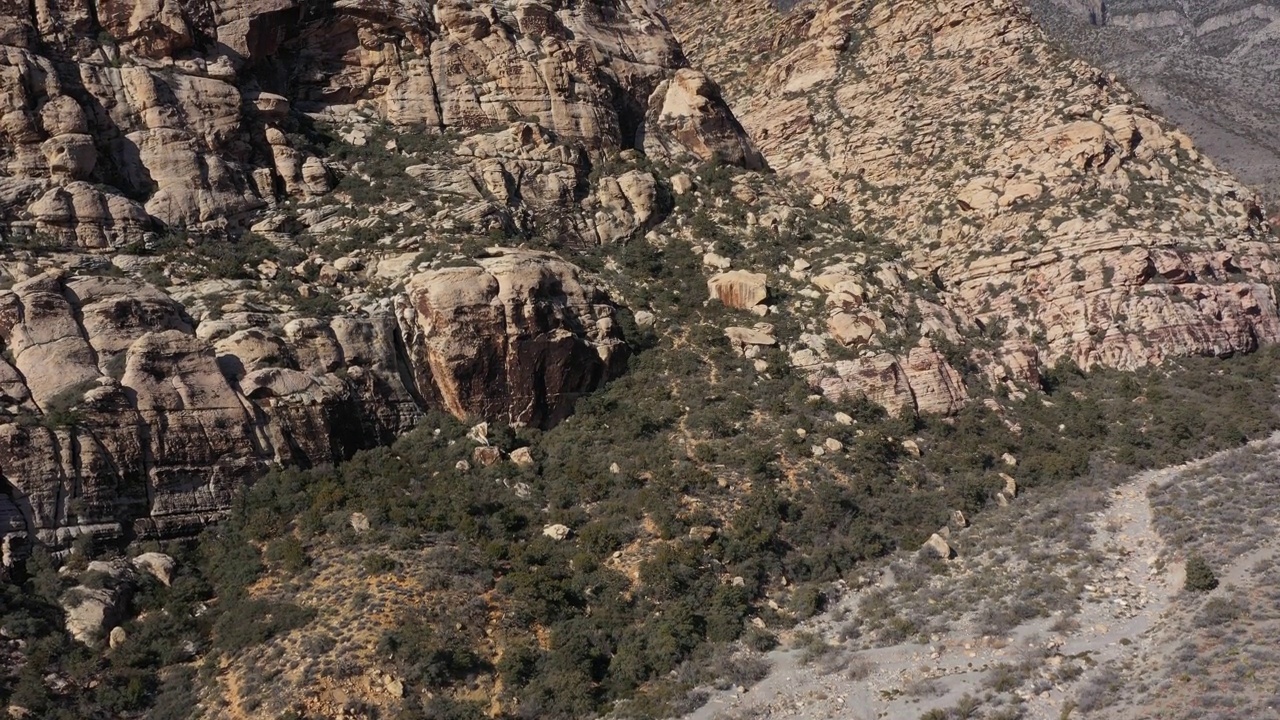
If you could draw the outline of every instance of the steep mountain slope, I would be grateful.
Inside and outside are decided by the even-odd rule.
[[[1129,369],[1174,354],[1229,354],[1275,338],[1274,242],[1254,193],[1217,169],[1194,148],[1189,138],[1149,112],[1115,79],[1054,51],[1030,17],[1013,4],[992,1],[937,3],[802,3],[783,14],[763,0],[722,7],[714,3],[672,2],[666,8],[691,57],[724,79],[725,95],[773,169],[851,207],[855,221],[876,229],[904,249],[915,271],[934,280],[942,304],[958,316],[958,327],[1001,327],[996,336],[1008,343],[1000,356],[1014,360],[1022,347],[1039,347],[1048,363],[1065,356],[1085,367],[1101,364]]]
[[[1095,64],[1119,74],[1149,102],[1194,138],[1202,149],[1251,186],[1263,188],[1274,213],[1280,198],[1280,147],[1274,130],[1280,121],[1280,103],[1272,89],[1280,82],[1280,3],[1226,0],[1192,3],[1143,0],[1110,0],[1102,13],[1076,0],[1039,0],[1029,3],[1049,35]]]

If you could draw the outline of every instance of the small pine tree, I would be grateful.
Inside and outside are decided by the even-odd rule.
[[[1206,592],[1215,589],[1218,585],[1218,579],[1206,560],[1200,554],[1192,554],[1187,558],[1186,569],[1185,589],[1194,592]]]

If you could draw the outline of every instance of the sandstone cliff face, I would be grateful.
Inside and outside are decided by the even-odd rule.
[[[915,302],[919,335],[954,339],[977,333],[1002,339],[991,365],[1033,371],[1022,348],[1033,347],[1048,365],[1066,357],[1085,367],[1135,368],[1180,355],[1227,355],[1280,339],[1274,283],[1277,279],[1276,246],[1255,195],[1201,156],[1189,139],[1144,108],[1116,79],[1053,51],[1026,12],[1003,0],[943,2],[807,2],[781,13],[765,0],[725,4],[675,1],[665,7],[694,62],[727,81],[724,94],[772,168],[816,190],[815,204],[838,198],[852,208],[854,223],[880,233],[904,251],[910,275],[928,279],[938,302]],[[831,292],[833,337],[846,345],[872,344],[854,364],[804,363],[844,379],[822,385],[833,390],[852,384],[902,399],[891,363],[874,348],[881,312]],[[853,273],[850,282],[871,282],[879,268],[871,263]],[[894,375],[891,382],[856,380]]]
[[[60,546],[81,533],[144,538],[193,532],[229,505],[235,491],[271,466],[332,463],[408,431],[429,407],[439,407],[465,418],[485,417],[547,426],[567,416],[575,399],[619,371],[626,353],[610,299],[571,265],[551,255],[509,251],[481,260],[482,267],[454,268],[412,277],[400,310],[321,318],[242,313],[196,324],[180,303],[153,287],[121,276],[72,274],[56,268],[34,274],[0,294],[0,337],[8,353],[0,364],[5,418],[0,424],[0,464],[5,482],[0,510],[7,554],[31,539]]]
[[[596,152],[640,146],[660,157],[718,157],[757,167],[760,160],[710,80],[690,69],[662,19],[643,2],[466,2],[450,0],[387,4],[361,0],[322,7],[291,1],[91,5],[83,0],[53,0],[0,9],[0,222],[77,248],[125,246],[164,226],[211,230],[242,224],[252,212],[286,197],[307,198],[330,191],[334,175],[323,159],[294,139],[304,117],[333,117],[358,109],[400,127],[468,130],[532,118],[555,137]]]

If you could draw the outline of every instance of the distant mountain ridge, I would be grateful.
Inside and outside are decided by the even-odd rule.
[[[1200,148],[1247,183],[1263,190],[1273,214],[1280,208],[1280,80],[1280,3],[1275,0],[1215,0],[1193,3],[1170,0],[1029,0],[1028,5],[1049,35],[1093,63],[1118,74],[1145,99],[1193,137]]]

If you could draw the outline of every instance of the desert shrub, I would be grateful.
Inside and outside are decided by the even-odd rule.
[[[188,582],[194,569],[180,568],[172,589],[151,581],[140,584],[133,598],[135,608],[161,609],[165,612],[149,612],[126,623],[128,643],[107,651],[91,649],[71,640],[63,629],[65,619],[54,599],[62,586],[44,575],[57,572],[44,551],[35,552],[22,575],[0,584],[0,624],[8,637],[22,639],[25,661],[0,683],[0,703],[10,702],[28,709],[34,717],[64,720],[79,718],[94,720],[122,717],[154,717],[170,720],[187,717],[193,705],[190,680],[175,666],[188,660],[199,647],[202,630],[195,614],[195,602],[209,598]],[[71,680],[64,688],[46,683],[44,678],[51,675]]]
[[[806,585],[797,590],[791,599],[791,610],[798,619],[808,619],[822,612],[826,608],[827,599],[821,588],[815,585]]]
[[[945,694],[945,687],[938,680],[931,678],[920,678],[909,681],[903,686],[903,694],[909,697],[931,697]]]
[[[332,295],[321,292],[315,292],[306,296],[298,295],[293,300],[294,309],[306,316],[320,318],[330,318],[340,314],[343,309],[339,301]]]
[[[300,541],[296,536],[289,534],[271,541],[266,548],[266,558],[272,563],[278,566],[286,572],[291,574],[299,572],[306,568],[310,562],[305,549]]]
[[[399,567],[399,563],[394,559],[382,553],[371,553],[364,556],[361,560],[361,567],[364,572],[371,575],[376,575],[391,572],[395,570]]]
[[[227,603],[220,607],[212,627],[212,639],[215,649],[233,653],[264,642],[280,634],[304,625],[312,620],[316,611],[290,603],[243,599]]]
[[[1192,554],[1187,558],[1184,588],[1191,592],[1206,592],[1215,589],[1218,585],[1218,579],[1207,561],[1204,557],[1198,554]]]
[[[723,665],[722,678],[733,685],[749,688],[769,676],[773,664],[766,659],[758,655],[750,654],[735,654]]]
[[[84,414],[80,406],[86,392],[97,385],[95,380],[89,380],[67,388],[59,392],[45,404],[43,421],[46,426],[55,429],[73,427],[82,423]]]
[[[767,652],[777,647],[779,643],[777,637],[772,633],[760,628],[752,627],[748,629],[743,641],[749,648],[758,652]]]
[[[1239,600],[1220,597],[1210,598],[1193,619],[1193,624],[1199,628],[1205,628],[1222,626],[1238,619],[1244,615],[1246,611],[1244,604]]]
[[[378,645],[380,652],[393,658],[401,668],[407,678],[431,687],[446,687],[488,669],[488,665],[472,648],[470,639],[445,622],[432,623],[414,619],[403,623],[384,634]]]
[[[422,703],[417,697],[410,697],[394,717],[394,720],[482,720],[488,716],[480,704],[472,701],[459,700],[445,695],[437,695]]]

